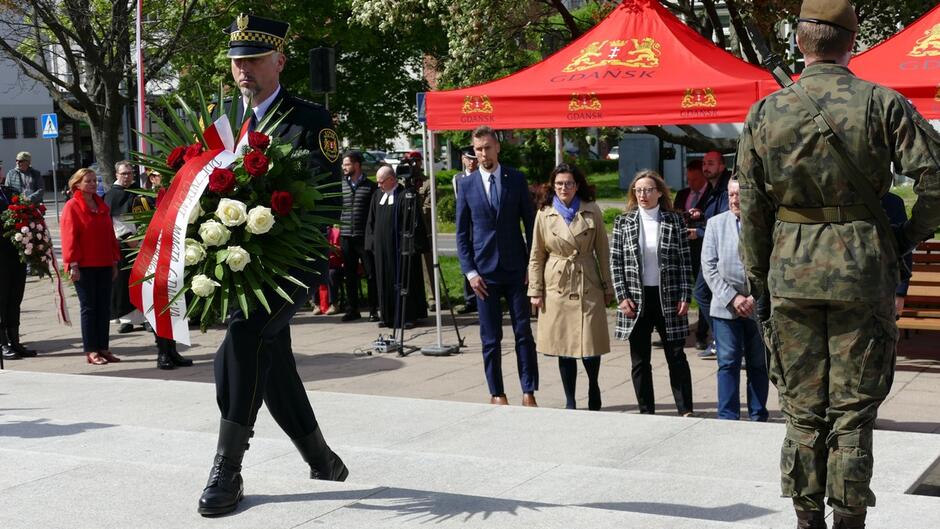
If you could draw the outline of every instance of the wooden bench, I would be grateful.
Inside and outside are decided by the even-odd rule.
[[[912,330],[940,331],[940,241],[932,240],[920,244],[913,255],[914,265],[908,295],[905,300],[905,307],[897,323],[899,329],[905,330],[905,337]]]
[[[940,240],[930,240],[921,243],[913,253],[913,272],[940,272]]]

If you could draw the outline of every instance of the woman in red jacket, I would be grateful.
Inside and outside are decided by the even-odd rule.
[[[109,208],[97,194],[97,175],[92,169],[82,168],[74,173],[68,183],[72,196],[65,205],[61,215],[60,225],[63,257],[68,273],[76,288],[80,304],[82,338],[87,363],[99,365],[121,361],[109,351],[109,330],[111,285],[117,275],[117,264],[120,258],[119,245],[113,231]]]

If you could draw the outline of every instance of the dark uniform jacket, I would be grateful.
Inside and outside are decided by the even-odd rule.
[[[790,88],[784,88],[758,102],[750,110],[738,147],[737,172],[741,189],[741,243],[744,263],[755,293],[768,289],[772,296],[801,299],[891,302],[900,277],[895,242],[879,234],[872,218],[839,223],[801,224],[775,220],[778,206],[809,208],[865,204],[852,186],[798,95]],[[919,197],[909,221],[901,229],[906,241],[917,242],[931,235],[940,221],[940,136],[901,94],[855,77],[846,66],[816,62],[805,69],[799,83],[831,117],[856,165],[866,172],[860,177],[882,197],[889,189],[893,179],[892,169],[914,180],[914,189]]]

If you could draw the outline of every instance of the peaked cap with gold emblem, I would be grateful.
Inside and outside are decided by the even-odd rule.
[[[249,14],[240,14],[227,30],[230,35],[229,48],[227,56],[231,58],[248,58],[265,56],[276,51],[283,52],[287,33],[290,24]]]

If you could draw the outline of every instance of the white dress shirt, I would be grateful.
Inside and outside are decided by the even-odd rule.
[[[272,95],[252,108],[257,123],[260,123],[264,116],[281,90],[279,83]],[[247,99],[243,98],[243,106],[247,106]]]

